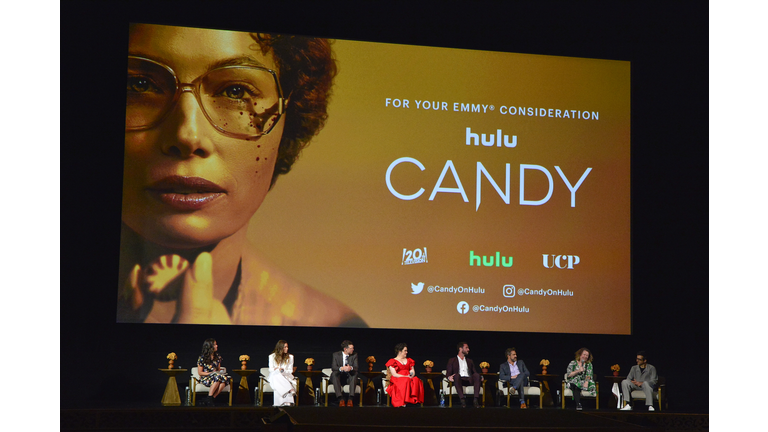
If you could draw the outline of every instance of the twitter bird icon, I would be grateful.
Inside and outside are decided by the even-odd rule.
[[[415,284],[411,283],[412,291],[413,291],[412,294],[419,294],[422,292],[424,285],[424,283],[422,282],[417,283],[419,284]]]

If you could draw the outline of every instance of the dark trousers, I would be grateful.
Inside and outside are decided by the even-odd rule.
[[[523,374],[519,374],[517,377],[506,383],[507,387],[513,387],[518,393],[519,400],[521,403],[525,400],[524,391],[524,387],[527,382],[527,376]]]
[[[331,375],[330,379],[335,391],[338,400],[343,400],[343,383],[348,384],[350,392],[349,393],[349,398],[353,398],[355,393],[357,377],[357,373],[355,372],[351,373],[338,371],[333,371]]]
[[[574,384],[570,383],[569,386],[573,394],[574,400],[577,405],[580,404],[580,400],[582,388],[578,387]]]
[[[463,399],[464,396],[463,391],[463,386],[465,385],[469,386],[470,385],[474,386],[474,397],[475,399],[479,398],[479,395],[481,383],[480,376],[478,373],[474,373],[471,377],[460,377],[460,379],[454,380],[454,384],[457,393],[460,399]]]

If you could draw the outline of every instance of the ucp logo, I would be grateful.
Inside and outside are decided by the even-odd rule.
[[[543,254],[543,266],[546,268],[551,268],[556,267],[560,269],[574,269],[575,265],[579,264],[580,260],[579,256],[573,255],[555,255]]]

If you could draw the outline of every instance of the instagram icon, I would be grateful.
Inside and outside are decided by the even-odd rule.
[[[510,298],[515,297],[516,291],[516,289],[514,285],[504,285],[503,288],[503,296],[507,298]]]

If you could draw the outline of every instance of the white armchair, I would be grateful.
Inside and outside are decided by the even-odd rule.
[[[191,369],[191,375],[189,387],[192,394],[192,405],[194,406],[196,402],[196,393],[208,393],[211,388],[204,385],[200,382],[200,376],[198,372],[198,366],[196,365]],[[233,378],[229,377],[228,383],[222,391],[223,392],[229,392],[229,406],[232,406],[232,379]],[[222,367],[219,369],[224,373],[226,373],[226,368]]]
[[[452,407],[452,395],[459,395],[455,386],[454,387],[454,382],[450,381],[446,378],[443,378],[442,382],[442,386],[443,392],[448,399],[449,403],[449,407]],[[474,395],[474,386],[468,385],[470,386],[462,386],[464,395]],[[482,385],[479,391],[479,395],[482,396],[484,395]],[[443,376],[447,375],[447,370],[442,370]]]
[[[581,398],[591,399],[595,399],[596,403],[596,410],[599,409],[599,382],[595,382],[595,392],[590,392],[585,390],[581,390]],[[565,401],[566,397],[573,397],[573,393],[568,384],[564,379],[562,382],[562,387],[561,408],[564,409],[565,407]]]
[[[270,373],[269,367],[261,367],[260,370],[259,387],[259,405],[264,407],[263,401],[265,392],[272,393],[274,392],[268,380],[268,377]],[[294,386],[296,390],[297,395],[299,394],[298,379],[294,378]],[[295,399],[296,399],[296,405],[298,405],[299,401],[298,395]],[[296,371],[296,367],[294,367],[294,372]]]
[[[527,403],[528,396],[536,396],[539,400],[539,408],[543,407],[541,395],[542,395],[541,382],[534,380],[530,380],[529,377],[527,386],[524,386],[523,390],[526,402]],[[507,400],[506,406],[510,408],[510,399],[512,395],[516,395],[519,393],[512,387],[508,386],[503,382],[497,379],[497,391],[500,397],[505,396]],[[530,385],[533,383],[537,383],[539,385]]]
[[[322,387],[325,399],[325,406],[328,407],[328,397],[329,393],[335,393],[334,385],[330,381],[330,377],[332,372],[332,368],[323,368],[322,371],[324,375],[322,379]],[[362,380],[358,375],[355,385],[355,394],[359,394],[360,396],[359,406],[362,406],[363,395],[362,388]],[[350,395],[350,399],[354,397],[354,395],[350,390],[349,384],[344,384],[342,390],[344,392]]]
[[[657,382],[656,387],[653,393],[653,399],[658,403],[658,407],[659,411],[662,411],[662,402],[666,385],[664,377],[659,377]],[[630,404],[636,400],[641,400],[645,401],[645,393],[641,390],[633,390],[630,395],[632,400],[627,402]],[[621,396],[623,399],[623,394]]]

